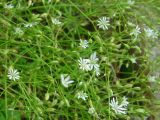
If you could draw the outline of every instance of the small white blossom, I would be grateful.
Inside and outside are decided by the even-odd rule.
[[[20,36],[24,34],[23,30],[21,28],[17,27],[16,29],[15,27],[15,34]]]
[[[117,100],[114,99],[116,98],[112,98],[111,102],[109,104],[115,112],[117,114],[126,114],[128,104],[129,104],[127,100],[128,99],[124,97],[122,102],[120,105]]]
[[[96,52],[92,53],[94,54],[91,54],[89,61],[90,70],[91,69],[97,69],[98,71],[99,65],[97,63],[99,59],[96,57]]]
[[[39,24],[36,22],[30,22],[32,23],[28,23],[24,24],[24,27],[28,28],[29,27],[34,27],[32,26]]]
[[[153,30],[149,28],[145,28],[144,30],[146,35],[148,38],[157,39],[158,37],[158,33]]]
[[[28,3],[28,5],[29,7],[34,5],[34,2],[31,0],[29,0]]]
[[[9,9],[15,8],[14,7],[14,5],[12,4],[6,4],[5,3],[4,8]]]
[[[100,67],[98,63],[97,65],[98,60],[99,60],[96,55],[96,52],[92,53],[94,54],[91,54],[89,61],[89,65],[90,69],[95,71],[97,77],[98,76],[100,75],[100,68],[98,67]]]
[[[109,21],[107,17],[102,17],[100,18],[99,18],[97,26],[102,29],[104,30],[108,30],[108,28],[109,24],[110,26]]]
[[[156,80],[156,76],[149,76],[148,78],[149,82],[155,82]]]
[[[81,91],[77,93],[77,98],[80,99],[86,100],[86,98],[88,98],[87,94],[82,91]]]
[[[67,88],[69,85],[70,84],[71,84],[75,81],[71,80],[70,81],[70,76],[66,75],[66,78],[62,73],[61,75],[61,82],[63,86]]]
[[[135,1],[131,0],[128,0],[128,4],[130,5],[134,5]]]
[[[80,68],[81,69],[85,71],[89,71],[90,70],[89,61],[91,60],[87,59],[83,59],[81,58],[78,60]]]
[[[51,3],[52,0],[48,0],[48,3]]]
[[[80,47],[85,49],[86,48],[88,47],[88,42],[89,41],[80,39]]]
[[[140,27],[139,29],[138,24],[135,29],[133,29],[131,33],[130,34],[130,35],[134,35],[136,39],[138,36],[141,32],[140,31]]]
[[[7,75],[10,80],[15,80],[13,81],[18,80],[19,80],[20,76],[19,77],[19,73],[15,68],[14,70],[11,66],[8,71],[8,75]]]
[[[94,116],[95,116],[96,112],[94,108],[95,107],[90,107],[88,111],[88,113]]]
[[[51,20],[54,25],[59,25],[63,23],[58,20],[59,19],[54,18],[51,18]]]
[[[129,103],[127,100],[128,98],[127,99],[124,95],[123,100],[121,103],[121,106],[127,107]]]

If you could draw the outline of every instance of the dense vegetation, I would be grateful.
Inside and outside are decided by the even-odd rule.
[[[160,1],[156,0],[9,0],[2,0],[0,3],[0,89],[0,120],[18,120],[22,119],[33,120],[120,120],[158,120],[159,105],[158,94],[160,81],[159,80],[159,47],[159,31],[160,17],[159,13],[160,9]]]

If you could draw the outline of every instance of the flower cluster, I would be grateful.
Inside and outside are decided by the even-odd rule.
[[[92,53],[86,58],[80,57],[77,61],[77,66],[78,66],[80,70],[87,72],[94,72],[95,76],[99,76],[101,71],[100,70],[99,58],[97,56],[97,52],[92,51]],[[126,114],[127,112],[128,107],[129,103],[127,98],[125,97],[122,98],[122,101],[119,102],[116,97],[114,97],[109,101],[109,105],[113,111],[117,114]],[[140,25],[129,24],[134,28],[130,31],[129,35],[134,37],[136,39],[138,38],[142,31],[145,33],[146,37],[153,39],[154,39],[158,38],[158,33],[152,29],[148,27],[147,27],[143,30],[138,26]],[[77,83],[73,80],[69,74],[61,74],[60,73],[59,78],[60,83],[65,90],[70,89],[68,88],[72,86]],[[97,20],[97,27],[100,29],[104,30],[108,30],[110,26],[110,20],[112,23],[112,19],[104,16]],[[20,79],[20,74],[17,69],[10,67],[8,70],[8,76],[7,74],[8,79],[15,81]],[[86,92],[87,90],[80,89],[79,91],[74,92],[77,99],[85,101],[90,98],[90,95]],[[84,39],[80,39],[79,42],[79,47],[84,50],[85,49],[89,48],[89,44],[91,44],[88,40]],[[63,24],[59,19],[51,17],[50,22],[52,22],[53,25],[57,27]],[[28,22],[22,25],[26,28],[30,28],[38,24],[37,22]],[[97,116],[97,113],[94,107],[91,106],[88,110],[88,112],[90,115]],[[15,34],[20,36],[24,34],[23,29],[22,29],[18,27],[16,28],[15,29]],[[130,58],[130,61],[135,64],[136,63],[139,61],[134,56]],[[6,4],[4,7],[4,8],[9,9],[11,9],[15,7],[11,4]],[[155,76],[151,76],[148,78],[150,82],[155,82]],[[128,0],[128,5],[134,5],[136,1],[132,0]],[[49,98],[49,94],[46,94],[45,96],[45,100],[48,100]],[[84,86],[85,82],[80,82],[79,84],[82,88],[82,83]],[[52,0],[48,0],[48,3],[52,2],[50,1]],[[118,24],[121,24],[119,21]],[[110,84],[110,80],[108,83]],[[76,89],[78,86],[77,84]]]
[[[158,32],[157,32],[150,28],[145,26],[144,31],[145,34],[147,38],[153,39],[157,39],[158,37]],[[130,33],[130,35],[135,37],[135,39],[137,39],[139,35],[140,33],[141,35],[141,30],[139,26],[138,25],[133,29],[132,30]],[[132,26],[136,26],[132,23],[128,22],[128,25]]]
[[[80,58],[78,61],[79,65],[79,68],[84,71],[89,71],[94,70],[97,76],[100,75],[100,71],[98,62],[99,60],[96,55],[96,52],[92,53],[94,54],[91,54],[89,58],[87,59]],[[72,84],[74,81],[70,79],[70,76],[68,75],[61,74],[61,82],[64,87],[68,88],[70,84]],[[80,99],[81,99],[85,101],[88,97],[87,93],[86,93],[83,91],[78,91],[76,95],[77,98]],[[84,40],[80,39],[80,47],[85,49],[85,48],[89,47],[88,45],[88,41],[86,40]],[[91,112],[91,108],[89,111]]]
[[[71,80],[70,81],[70,76],[66,74],[67,75],[61,74],[61,81],[62,85],[66,88],[68,88],[70,84],[71,84],[75,81]],[[76,95],[77,98],[79,99],[86,100],[88,97],[87,93],[82,92],[84,91],[79,91]]]
[[[97,76],[100,75],[100,68],[98,67],[100,67],[98,63],[97,63],[99,59],[97,58],[96,53],[95,51],[93,54],[92,53],[89,59],[86,59],[80,58],[78,62],[79,62],[79,65],[80,69],[84,70],[85,71],[89,71],[94,70]]]

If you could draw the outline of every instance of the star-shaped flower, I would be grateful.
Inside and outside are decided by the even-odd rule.
[[[20,76],[19,77],[19,73],[15,68],[14,70],[11,66],[8,71],[8,75],[7,75],[10,80],[15,80],[13,81],[18,80],[19,80]]]
[[[61,74],[61,82],[63,86],[67,88],[68,86],[69,88],[69,84],[71,84],[75,81],[71,80],[70,81],[70,76],[68,75],[64,76],[64,74]]]
[[[80,99],[86,100],[86,98],[88,98],[87,94],[82,91],[81,91],[77,93],[77,98]]]
[[[79,44],[81,48],[85,48],[84,49],[88,47],[88,42],[89,41],[80,39],[80,44]]]
[[[60,19],[55,18],[51,18],[51,20],[54,25],[59,25],[63,23],[58,20]]]
[[[112,108],[112,110],[114,110],[116,114],[126,114],[128,104],[130,103],[128,102],[126,97],[123,97],[123,100],[120,105],[119,102],[114,98],[112,98],[111,102],[109,104]]]
[[[134,35],[136,39],[141,32],[139,26],[137,24],[136,28],[131,31],[130,35]]]
[[[83,59],[81,58],[78,60],[80,69],[84,70],[85,71],[89,71],[90,70],[89,61],[91,60],[87,59]]]
[[[99,66],[97,63],[99,59],[97,58],[96,53],[95,51],[93,54],[91,54],[89,61],[89,66],[91,70],[93,69],[98,70]]]
[[[106,17],[102,17],[100,18],[99,18],[97,22],[98,22],[97,26],[102,29],[104,30],[108,30],[108,26],[111,25],[109,23],[109,19]]]

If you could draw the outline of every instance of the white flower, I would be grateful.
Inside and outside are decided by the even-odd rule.
[[[12,4],[6,4],[5,3],[4,8],[9,9],[15,8],[14,7],[14,5]]]
[[[80,58],[79,61],[80,70],[81,69],[87,71],[88,71],[95,70],[93,71],[97,74],[95,75],[98,76],[100,75],[100,68],[98,67],[100,67],[98,63],[97,65],[98,60],[99,60],[96,56],[96,52],[95,52],[92,54],[91,55],[89,59],[84,59]]]
[[[126,114],[128,104],[129,104],[127,100],[128,99],[124,97],[122,102],[120,105],[117,100],[116,101],[114,97],[109,104],[115,112],[117,114]]]
[[[158,33],[153,30],[149,28],[145,28],[144,30],[146,34],[147,37],[155,39],[158,38]]]
[[[51,3],[52,0],[48,0],[48,3]]]
[[[148,78],[149,82],[155,82],[156,80],[156,76],[149,76]]]
[[[100,70],[98,66],[95,70],[96,76],[99,76],[100,74]]]
[[[133,5],[135,2],[136,1],[128,0],[128,4],[131,5]]]
[[[8,71],[8,75],[7,75],[10,80],[15,80],[13,81],[18,80],[19,80],[20,76],[19,77],[19,73],[15,68],[14,70],[11,66]]]
[[[89,41],[80,39],[80,47],[85,49],[86,48],[88,47],[88,42]]]
[[[77,98],[80,99],[86,100],[86,98],[88,98],[87,94],[82,91],[81,91],[77,93]]]
[[[107,17],[102,17],[100,18],[99,18],[97,26],[102,29],[104,30],[108,30],[108,28],[109,24],[110,26],[109,21]]]
[[[90,107],[88,111],[88,113],[95,116],[96,112],[94,108],[95,107]]]
[[[89,65],[90,69],[96,69],[94,70],[98,69],[97,70],[99,69],[99,65],[97,63],[99,59],[96,57],[96,52],[92,53],[94,54],[91,54],[89,61]]]
[[[38,24],[37,22],[30,22],[32,23],[28,23],[24,24],[24,27],[29,28],[27,27],[31,27]]]
[[[70,84],[71,84],[75,81],[70,80],[70,76],[66,75],[66,77],[64,77],[64,74],[61,74],[61,82],[63,86],[67,88],[69,85]]]
[[[24,34],[23,30],[20,30],[22,29],[18,27],[16,28],[15,29],[15,33],[16,35],[20,35],[20,36]]]
[[[59,25],[63,23],[58,20],[59,19],[54,18],[51,18],[51,20],[54,25]]]
[[[85,71],[89,71],[90,70],[89,61],[91,60],[87,59],[83,59],[81,58],[78,60],[80,68],[81,69]]]
[[[121,106],[127,107],[129,103],[127,100],[128,98],[127,99],[124,95],[123,100],[121,103]]]
[[[131,33],[130,34],[130,35],[134,35],[136,39],[138,36],[141,32],[140,31],[140,27],[139,29],[138,24],[135,29],[133,29]]]

